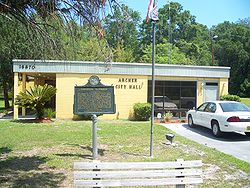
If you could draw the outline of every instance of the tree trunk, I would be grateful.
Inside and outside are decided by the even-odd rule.
[[[9,101],[8,90],[8,86],[6,81],[4,79],[3,84],[4,98],[5,109],[6,109],[10,107]]]

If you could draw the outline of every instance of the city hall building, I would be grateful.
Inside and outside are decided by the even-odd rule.
[[[130,63],[117,63],[107,64],[103,62],[69,61],[47,60],[13,60],[14,84],[14,97],[21,91],[24,91],[35,85],[42,85],[47,84],[52,85],[58,89],[56,95],[52,100],[50,106],[56,110],[56,118],[61,119],[72,119],[74,116],[73,110],[74,100],[74,90],[75,86],[82,86],[88,83],[89,78],[93,75],[98,76],[104,85],[114,86],[116,110],[116,114],[105,114],[100,118],[107,119],[128,119],[132,117],[133,113],[133,105],[136,103],[145,103],[151,101],[152,80],[152,68],[151,64]],[[193,107],[197,107],[202,103],[209,100],[216,100],[222,95],[228,94],[228,81],[230,73],[230,67],[202,66],[172,65],[164,64],[155,64],[155,110],[160,112],[171,111],[176,117],[184,117],[187,110]],[[14,108],[14,118],[25,116],[25,109],[19,109],[16,105]]]

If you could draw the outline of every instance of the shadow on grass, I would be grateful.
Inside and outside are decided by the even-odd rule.
[[[9,153],[13,150],[7,147],[1,147],[0,150],[0,154],[4,154]]]
[[[18,123],[41,123],[35,120],[37,119],[33,118],[35,119],[17,119],[11,120],[11,122]]]
[[[108,150],[98,148],[98,155],[102,156],[106,155],[103,153]],[[91,152],[92,152],[92,147],[88,146],[80,146],[82,149],[87,150]]]
[[[88,154],[83,155],[78,153],[73,154],[71,153],[63,153],[61,154],[56,154],[57,156],[66,157],[78,157],[86,159],[93,159],[93,156]],[[83,151],[85,154],[84,150],[87,150],[89,154],[90,151],[92,154],[92,147],[88,146],[85,146],[77,144],[69,144],[67,145],[73,146],[80,147]],[[98,155],[103,156],[106,154],[104,153],[108,150],[98,148]]]
[[[40,165],[46,162],[46,158],[44,157],[39,157],[35,156],[29,157],[19,157],[15,156],[13,157],[8,157],[6,160],[0,161],[0,170],[7,170],[12,171],[10,170],[17,171],[23,171],[38,170]]]
[[[18,178],[13,182],[12,187],[16,188],[25,187],[25,188],[28,187],[61,187],[60,184],[65,178],[64,174],[60,173],[55,174],[50,172],[43,172],[45,173],[28,174],[24,176]]]
[[[0,163],[0,187],[54,187],[58,187],[65,178],[65,175],[61,173],[55,173],[51,171],[48,172],[48,170],[45,171],[41,168],[39,166],[49,160],[45,157],[34,156],[30,157],[25,156],[21,157],[13,156],[14,157],[9,157],[5,160],[1,160]]]
[[[74,154],[70,153],[63,153],[61,154],[55,154],[56,156],[65,157],[77,157],[87,159],[92,159],[92,156],[90,155]]]

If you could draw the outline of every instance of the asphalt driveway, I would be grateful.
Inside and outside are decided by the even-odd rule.
[[[209,147],[214,148],[220,151],[233,156],[237,158],[245,161],[249,163],[250,163],[250,137],[248,137],[242,134],[232,133],[226,133],[220,138],[216,138],[212,135],[211,130],[200,126],[196,126],[195,128],[191,128],[186,124],[161,124],[164,126],[180,135],[181,135],[189,139],[205,145]]]

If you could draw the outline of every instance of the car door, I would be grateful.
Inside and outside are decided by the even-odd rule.
[[[203,116],[202,117],[203,119],[202,126],[209,128],[211,128],[211,120],[214,118],[216,109],[216,104],[211,102],[210,103],[209,102],[204,110]]]
[[[199,106],[194,114],[193,120],[194,122],[194,124],[203,125],[203,121],[204,111],[206,107],[208,104],[209,103],[203,103],[203,104]]]

